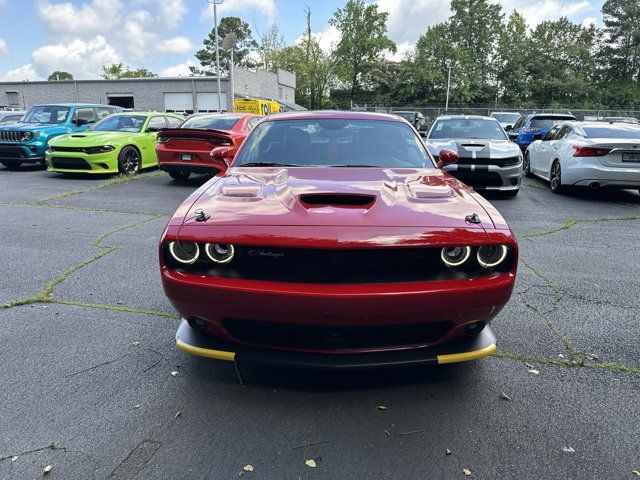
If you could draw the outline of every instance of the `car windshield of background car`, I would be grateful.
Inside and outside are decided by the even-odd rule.
[[[425,146],[412,128],[404,123],[392,121],[335,118],[330,119],[289,120],[265,122],[256,127],[234,162],[234,166],[270,164],[301,167],[319,166],[324,167],[348,167],[352,166],[406,168],[432,168],[434,164]]]
[[[494,120],[474,119],[449,119],[447,120],[438,120],[430,134],[428,139],[473,139],[496,140],[508,140],[502,128],[498,122]]]
[[[108,117],[96,124],[91,130],[94,131],[107,131],[136,132],[140,132],[147,117],[138,115],[134,116],[130,115],[116,115]]]

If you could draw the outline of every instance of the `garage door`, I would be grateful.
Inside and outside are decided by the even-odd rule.
[[[193,97],[191,93],[165,93],[164,95],[165,111],[170,112],[180,111],[189,112],[193,112]]]
[[[196,94],[197,96],[197,105],[198,111],[203,112],[209,111],[210,112],[216,111],[227,110],[227,106],[226,93],[221,93],[221,97],[222,109],[219,108],[218,103],[218,93],[205,93],[201,92]]]

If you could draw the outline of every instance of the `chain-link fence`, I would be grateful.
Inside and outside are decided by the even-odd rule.
[[[594,120],[601,119],[605,117],[631,117],[640,118],[640,110],[631,110],[619,108],[599,109],[578,109],[562,108],[540,107],[533,108],[470,106],[450,106],[447,111],[442,105],[438,106],[391,106],[364,104],[357,104],[352,102],[350,109],[360,111],[374,111],[388,113],[396,111],[419,111],[426,117],[431,120],[445,114],[451,114],[480,115],[487,116],[494,112],[516,112],[521,114],[540,113],[568,113],[572,114],[579,120]]]

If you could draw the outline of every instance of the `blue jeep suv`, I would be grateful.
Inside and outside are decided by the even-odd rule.
[[[45,164],[45,153],[49,140],[56,136],[86,130],[92,124],[108,115],[122,111],[121,107],[97,104],[62,103],[56,104],[38,105],[31,107],[19,122],[11,124],[0,126],[0,163],[8,168],[17,168],[24,163],[38,163]]]
[[[538,114],[531,114],[520,117],[520,118],[507,133],[510,139],[519,145],[520,149],[525,152],[527,148],[534,140],[534,136],[537,134],[545,135],[553,126],[560,122],[573,120],[577,120],[573,115],[567,114],[560,114],[540,113]]]

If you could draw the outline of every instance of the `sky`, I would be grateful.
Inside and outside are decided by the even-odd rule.
[[[189,75],[188,66],[197,64],[194,54],[213,25],[213,10],[207,0],[0,0],[0,81],[44,80],[54,70],[69,71],[77,79],[99,78],[102,65],[123,62],[131,68],[144,67],[162,76]],[[328,49],[339,39],[337,32],[327,24],[334,10],[344,4],[346,0],[226,0],[218,9],[218,16],[236,15],[248,22],[255,36],[265,33],[271,24],[276,23],[286,41],[292,43],[301,35],[305,27],[304,9],[307,5],[312,8],[312,29],[317,33],[323,48]],[[441,0],[366,0],[389,13],[388,27],[389,35],[399,46],[396,58],[400,58],[429,26],[447,19],[450,13],[449,2]],[[595,23],[601,26],[602,18],[600,11],[604,0],[491,0],[502,5],[506,13],[518,8],[532,27],[545,20],[566,16],[578,23]]]

